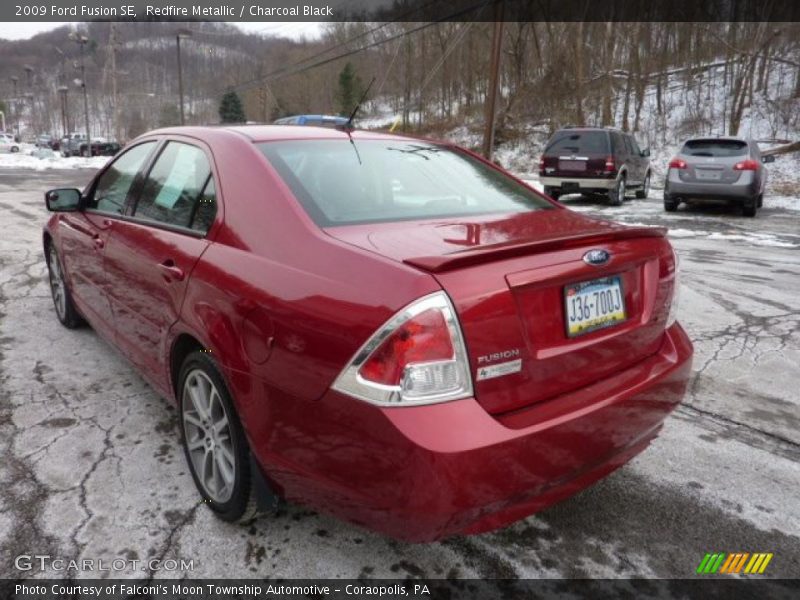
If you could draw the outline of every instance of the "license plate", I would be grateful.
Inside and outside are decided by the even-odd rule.
[[[617,276],[603,278],[577,284],[566,286],[564,293],[565,302],[566,328],[568,337],[574,337],[614,325],[624,321],[626,316],[621,278]]]
[[[721,179],[721,174],[718,172],[710,172],[706,171],[696,170],[696,174],[698,179],[709,181],[716,181]]]
[[[559,170],[574,171],[586,171],[586,161],[560,160],[559,163]]]

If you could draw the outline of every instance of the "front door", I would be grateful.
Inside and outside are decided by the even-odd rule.
[[[135,146],[123,153],[98,176],[84,200],[83,211],[63,213],[59,216],[59,234],[62,246],[61,256],[70,284],[70,289],[82,314],[93,324],[110,329],[113,324],[111,307],[108,295],[108,281],[105,271],[104,258],[109,235],[122,212],[137,175],[155,146],[155,142],[146,142]]]

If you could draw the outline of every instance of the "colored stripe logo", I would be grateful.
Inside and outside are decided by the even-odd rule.
[[[738,553],[706,553],[696,570],[696,574],[763,574],[767,566],[773,557],[773,553],[752,553],[740,552]]]

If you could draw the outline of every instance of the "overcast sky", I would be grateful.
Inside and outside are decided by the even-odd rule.
[[[265,35],[279,35],[295,39],[299,38],[304,35],[310,38],[317,37],[321,31],[321,23],[307,22],[261,22],[257,23],[230,23],[249,33],[259,33]],[[68,23],[6,22],[0,22],[0,38],[15,40],[20,39],[27,39],[41,32],[48,31]]]

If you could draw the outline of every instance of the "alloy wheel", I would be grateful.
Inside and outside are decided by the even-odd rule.
[[[52,244],[50,248],[49,273],[49,278],[52,296],[59,320],[64,321],[66,316],[66,288],[61,267],[55,247]]]
[[[193,469],[206,494],[214,501],[223,504],[232,498],[236,481],[236,454],[233,444],[229,419],[217,388],[208,376],[201,369],[194,369],[185,377],[182,398],[182,413],[186,443]]]

